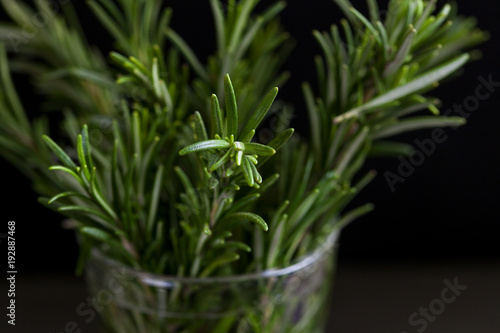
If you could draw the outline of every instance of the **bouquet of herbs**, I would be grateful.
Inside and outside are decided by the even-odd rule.
[[[458,16],[453,5],[436,6],[437,0],[391,0],[383,18],[375,0],[368,0],[368,15],[361,14],[348,0],[335,0],[346,18],[326,32],[313,31],[323,55],[315,57],[318,82],[302,84],[310,128],[308,135],[295,134],[289,123],[290,112],[285,103],[279,103],[278,87],[286,90],[287,84],[298,84],[282,68],[294,45],[278,18],[287,5],[282,1],[267,1],[267,7],[256,9],[260,0],[230,0],[224,7],[218,0],[209,0],[215,27],[216,49],[207,59],[200,59],[170,23],[173,14],[165,0],[90,0],[87,4],[114,40],[114,51],[104,56],[90,44],[91,36],[86,37],[70,2],[36,0],[33,8],[24,1],[0,0],[12,21],[0,24],[0,154],[31,179],[42,204],[69,218],[69,225],[79,233],[81,250],[80,270],[95,247],[120,264],[142,271],[184,278],[223,277],[287,267],[315,249],[334,232],[372,209],[371,203],[345,212],[345,208],[376,174],[357,174],[367,157],[409,155],[413,147],[389,138],[416,129],[462,125],[464,118],[439,116],[438,100],[426,94],[441,81],[449,77],[469,61],[470,55],[463,52],[487,38],[472,19]],[[9,76],[9,69],[28,74],[46,101],[44,108],[51,111],[29,120]],[[175,323],[167,329],[160,325],[148,326],[136,317],[128,324],[132,332],[227,332],[237,323],[237,316],[218,321],[210,329],[189,321]],[[280,310],[268,312],[265,324],[248,315],[246,323],[256,332],[278,332]],[[273,135],[259,135],[273,113]],[[170,307],[186,301],[190,297],[170,297]],[[294,324],[295,332],[313,332],[307,325]],[[8,50],[17,54],[8,61]],[[204,308],[202,300],[191,305]],[[200,22],[201,31],[210,22]],[[115,325],[113,331],[126,332]],[[294,331],[283,326],[283,332]]]

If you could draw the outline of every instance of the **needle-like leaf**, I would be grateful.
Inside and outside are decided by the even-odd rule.
[[[269,92],[261,103],[257,108],[247,123],[240,135],[240,141],[247,142],[251,140],[250,134],[252,130],[256,130],[260,123],[264,118],[267,113],[271,107],[278,93],[278,88],[276,87]]]
[[[226,75],[224,79],[225,94],[226,108],[226,113],[227,125],[228,129],[227,134],[228,136],[233,135],[236,137],[238,129],[238,117],[237,102],[233,86],[231,81],[229,75]]]
[[[359,117],[364,112],[369,111],[390,103],[426,88],[431,85],[448,76],[464,65],[468,61],[470,57],[468,54],[464,54],[453,60],[435,69],[421,75],[410,82],[400,87],[394,89],[368,102],[341,115],[337,116],[334,120],[335,124],[351,117]]]
[[[272,147],[256,143],[246,143],[245,146],[245,151],[246,153],[251,155],[268,156],[274,155],[277,151]]]
[[[204,141],[193,144],[182,149],[179,153],[180,156],[186,155],[190,153],[203,151],[215,149],[221,149],[228,148],[230,147],[230,143],[224,140],[206,140],[208,141]]]
[[[76,165],[70,157],[65,153],[61,147],[54,142],[51,138],[45,135],[44,134],[43,139],[47,144],[52,151],[54,152],[64,165],[65,165],[71,170],[76,170]]]
[[[219,103],[217,96],[214,93],[211,97],[211,104],[212,126],[212,136],[219,135],[220,137],[224,137],[223,124],[223,118]]]

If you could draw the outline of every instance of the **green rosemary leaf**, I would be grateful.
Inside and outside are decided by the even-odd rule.
[[[155,137],[145,152],[142,162],[139,166],[139,176],[137,188],[137,192],[143,197],[145,192],[145,185],[149,175],[150,165],[154,158],[160,139],[159,137]]]
[[[129,224],[133,229],[136,224],[136,219],[133,215],[132,210],[132,205],[129,204],[137,197],[136,189],[134,185],[134,176],[136,175],[139,163],[137,154],[133,154],[131,157],[131,161],[127,161],[127,168],[124,172],[124,187],[125,191],[124,200],[123,212],[121,212],[125,219],[128,219]]]
[[[237,212],[239,213],[234,213],[226,215],[222,219],[217,222],[217,227],[222,230],[230,230],[237,225],[243,222],[248,221],[253,222],[263,230],[268,232],[268,227],[266,223],[263,218],[256,214],[247,212]]]
[[[249,154],[249,155],[270,156],[276,154],[276,150],[272,147],[256,143],[246,143],[245,146],[245,153]]]
[[[307,196],[294,211],[290,216],[288,224],[293,227],[299,225],[303,217],[307,214],[315,202],[320,193],[320,189],[314,189],[314,190],[310,192]]]
[[[78,135],[77,144],[77,151],[79,159],[80,165],[87,180],[90,180],[91,177],[89,168],[86,161],[85,154],[83,150],[83,139],[81,134]]]
[[[354,8],[349,0],[333,0],[339,7],[341,9],[352,24],[357,26],[361,26],[361,25],[358,18],[352,13],[351,8]]]
[[[374,209],[374,205],[369,203],[370,204],[367,204],[352,210],[344,215],[335,225],[335,229],[339,230],[342,229],[350,223],[356,219],[370,212]]]
[[[139,83],[147,87],[147,89],[153,89],[151,82],[148,76],[149,75],[144,74],[139,68],[135,67],[136,68],[133,68],[132,72],[135,76],[137,78],[140,80]]]
[[[235,53],[234,60],[235,61],[240,61],[243,56],[248,49],[257,34],[261,28],[264,22],[264,20],[262,17],[258,17],[249,29],[242,39]]]
[[[241,136],[240,134],[240,142],[250,142],[254,136],[256,132],[256,131],[257,130],[253,129],[245,136]]]
[[[249,161],[248,164],[250,167],[252,171],[253,177],[255,181],[257,184],[261,184],[263,180],[262,177],[258,171],[255,164]],[[248,158],[247,159],[248,161]]]
[[[378,5],[376,0],[367,0],[368,5],[369,9],[370,16],[371,22],[375,22],[374,23],[380,20],[380,14]]]
[[[277,151],[291,138],[294,132],[294,128],[290,128],[278,134],[274,139],[273,139],[269,142],[267,146],[274,148],[276,152]],[[270,156],[264,156],[263,158],[259,159],[259,165],[261,166],[263,165],[269,160]]]
[[[253,155],[246,155],[246,156],[252,164],[257,165],[258,163],[257,157],[259,156]]]
[[[203,151],[215,149],[221,149],[228,148],[230,147],[230,143],[224,140],[207,140],[205,141],[199,142],[186,147],[181,150],[180,149],[179,155],[184,156],[182,155],[186,155],[190,153]]]
[[[196,140],[201,141],[205,141],[209,139],[207,133],[205,125],[200,113],[196,111],[193,116],[193,118],[194,132],[196,136]]]
[[[339,125],[335,124],[332,130],[332,134],[333,138],[330,140],[328,154],[327,153],[328,159],[327,157],[325,166],[330,167],[333,163],[335,158],[338,156],[341,146],[345,139],[346,135],[353,124],[354,120],[353,119],[343,122]]]
[[[314,150],[319,154],[321,150],[321,140],[320,136],[322,132],[322,128],[318,113],[319,113],[315,103],[314,102],[314,98],[311,86],[307,83],[302,84],[302,89],[307,107],[307,111],[309,116],[311,129],[310,132],[312,136],[312,139]],[[319,68],[318,73],[320,69]]]
[[[232,135],[237,136],[238,128],[238,117],[237,102],[234,90],[232,83],[228,74],[224,78],[225,96],[226,106],[227,132],[228,136]]]
[[[379,94],[385,93],[387,91],[386,87],[386,83],[379,73],[379,71],[374,67],[370,68],[370,70],[372,77],[372,78],[375,84],[376,90]]]
[[[74,177],[82,186],[83,188],[84,184],[83,181],[79,175],[74,171],[69,168],[61,166],[52,166],[48,168],[50,169],[48,170],[55,171],[62,171],[67,173]]]
[[[5,11],[21,26],[25,29],[27,28],[31,31],[37,31],[37,29],[33,18],[35,14],[31,8],[27,4],[20,1],[9,1],[8,4],[3,6]],[[4,2],[6,1],[1,1]]]
[[[142,157],[142,148],[141,127],[141,122],[139,114],[136,110],[132,115],[132,128],[131,126],[133,143],[134,150],[134,154],[137,155],[138,160],[141,161]]]
[[[228,162],[229,162],[231,158],[231,154],[233,153],[233,149],[231,148],[210,167],[210,171],[214,171],[218,169]]]
[[[43,80],[51,80],[62,79],[68,76],[83,80],[88,81],[100,86],[113,90],[117,90],[117,84],[106,74],[97,72],[92,70],[79,68],[67,68],[58,70],[45,74]]]
[[[432,12],[434,11],[437,0],[430,0],[426,5],[425,9],[421,15],[420,15],[419,19],[415,25],[415,29],[418,31],[422,26]]]
[[[346,63],[341,65],[340,72],[341,85],[340,88],[340,108],[345,109],[348,99],[349,90],[351,82],[350,72],[349,68]]]
[[[167,8],[162,12],[161,17],[158,24],[158,40],[157,42],[159,45],[158,44],[159,49],[161,44],[163,47],[165,34],[164,33],[170,25],[171,20],[172,16],[172,10],[171,8]],[[163,65],[162,70],[165,68]],[[163,57],[159,58],[163,60]]]
[[[435,115],[439,115],[439,110],[436,106],[441,102],[435,99],[424,99],[421,101],[417,101],[420,103],[403,106],[395,108],[393,112],[388,112],[388,116],[396,118],[401,118],[415,113],[426,109],[430,110]]]
[[[272,232],[271,239],[272,239],[269,247],[266,265],[266,268],[273,268],[276,266],[276,262],[279,255],[279,252],[282,247],[282,241],[284,237],[285,231],[285,225],[288,219],[288,214],[283,214],[279,220],[276,228]]]
[[[339,174],[342,174],[346,168],[352,160],[356,153],[362,146],[369,132],[369,129],[365,127],[359,132],[355,138],[345,149],[341,155],[340,161],[337,166],[336,169]]]
[[[280,177],[281,176],[277,173],[274,174],[268,177],[260,184],[260,188],[259,189],[255,189],[253,190],[254,192],[263,193],[267,191],[269,189],[277,182]]]
[[[332,44],[331,47],[333,48],[334,52],[334,56],[339,64],[341,64],[349,61],[346,49],[344,43],[341,39],[338,27],[337,25],[332,25],[330,30],[330,34],[331,38],[328,38],[328,34],[324,31],[325,38],[327,38],[328,42]],[[336,70],[340,71],[340,69]]]
[[[109,217],[104,214],[98,210],[97,209],[85,206],[80,206],[75,205],[71,206],[63,206],[58,209],[58,211],[64,212],[69,211],[83,212],[84,214],[93,215],[101,220],[100,223],[105,227],[111,230],[118,230],[116,226],[112,225],[109,220]]]
[[[121,133],[122,131],[119,124],[117,120],[113,120],[113,135],[115,139],[117,142],[117,150],[118,154],[117,155],[120,160],[121,165],[125,165],[125,161],[128,161],[128,153],[126,149],[125,150],[125,145],[124,140]]]
[[[220,153],[218,152],[216,152],[212,154],[208,157],[207,167],[209,171],[213,171],[216,169],[212,170],[212,166],[216,164],[221,158],[222,157]],[[232,148],[231,148],[227,151],[229,152]],[[229,159],[226,161],[227,162]],[[226,153],[227,155],[227,152]]]
[[[406,60],[410,52],[412,45],[413,40],[417,33],[416,29],[411,29],[409,33],[405,39],[403,43],[399,48],[394,60],[386,66],[383,75],[384,77],[388,77],[394,74],[399,70]]]
[[[122,29],[106,12],[97,2],[93,1],[89,1],[88,4],[91,9],[113,36],[123,47],[129,48],[130,46],[126,36],[122,31]]]
[[[142,32],[141,37],[142,41],[143,41],[149,45],[152,44],[151,37],[154,43],[155,41],[156,43],[154,34],[153,29],[156,28],[158,16],[161,11],[161,2],[152,0],[154,1],[146,1],[142,10],[142,14],[141,21],[142,28],[140,31]]]
[[[49,137],[45,135],[44,134],[43,139],[49,147],[57,156],[63,164],[71,170],[74,171],[76,170],[76,165],[69,156],[65,153],[63,149],[58,145]]]
[[[396,142],[384,141],[380,141],[374,143],[370,151],[370,156],[375,157],[389,157],[408,156],[414,150],[413,146],[408,144]]]
[[[160,98],[162,93],[162,91],[160,85],[159,69],[158,58],[154,57],[153,60],[152,75],[154,92],[155,92],[157,98]]]
[[[305,194],[307,189],[308,184],[310,184],[310,181],[314,164],[316,163],[313,157],[309,155],[306,159],[303,172],[301,178],[297,177],[300,181],[297,183],[299,187],[293,189],[293,193],[295,193],[295,199],[291,201],[291,207],[295,207],[301,200]]]
[[[449,4],[445,4],[442,9],[437,16],[434,21],[426,26],[424,26],[419,35],[416,36],[415,41],[415,47],[417,47],[424,43],[425,41],[439,29],[451,13],[452,8]]]
[[[96,240],[107,244],[115,251],[126,258],[130,263],[134,263],[135,261],[133,257],[120,243],[115,236],[111,235],[110,233],[106,232],[101,229],[90,227],[84,227],[78,230],[85,235]]]
[[[89,170],[90,168],[91,170],[94,166],[92,157],[91,152],[91,146],[89,140],[89,136],[88,127],[85,123],[83,126],[82,134],[82,145],[83,151],[85,158],[88,163]]]
[[[354,156],[351,162],[345,170],[343,174],[343,176],[347,179],[352,179],[355,175],[361,168],[365,162],[367,158],[371,148],[372,142],[372,140],[368,140],[364,142],[364,143],[360,148],[358,153]]]
[[[260,193],[251,193],[253,194],[249,194],[242,198],[236,201],[226,213],[227,214],[234,213],[242,210],[247,209],[250,204],[256,201],[261,197]]]
[[[150,70],[138,59],[136,57],[130,56],[129,57],[130,62],[134,64],[136,69],[140,71],[143,75],[143,77],[148,78],[145,80],[149,82],[149,78],[152,74]]]
[[[132,84],[136,83],[136,77],[131,75],[119,75],[117,79],[116,80],[116,84],[121,85],[130,84],[128,83]]]
[[[363,189],[376,177],[377,173],[376,171],[372,170],[368,172],[354,185],[354,190],[355,188],[356,192],[360,192]]]
[[[347,20],[343,18],[340,22],[341,22],[346,40],[346,43],[348,47],[348,53],[350,58],[352,59],[354,54],[355,49],[354,46],[355,45],[353,32]]]
[[[367,18],[353,7],[351,9],[350,7],[350,12],[361,22],[366,26],[366,27],[372,34],[380,45],[382,45],[383,44],[379,34],[376,28],[369,22]]]
[[[355,51],[355,55],[351,65],[351,69],[353,73],[363,74],[364,68],[369,60],[370,56],[374,50],[376,41],[374,37],[370,35],[364,37],[362,43]],[[362,76],[360,74],[359,78],[360,80]]]
[[[88,200],[89,198],[82,194],[77,192],[72,192],[68,191],[70,192],[64,192],[54,196],[53,197],[49,199],[48,204],[51,204],[56,201],[62,198],[70,197],[75,196],[83,199],[87,199]]]
[[[247,183],[250,187],[254,186],[254,179],[253,170],[251,166],[252,163],[245,157],[242,159],[241,168],[242,166],[242,172]]]
[[[148,215],[148,219],[146,224],[147,228],[147,235],[151,236],[154,229],[155,223],[157,216],[158,207],[160,199],[162,182],[163,178],[163,172],[164,168],[163,165],[160,165],[156,173],[154,181],[151,195],[150,204]]]
[[[464,54],[449,62],[423,74],[402,86],[389,91],[365,104],[338,116],[334,120],[335,124],[351,117],[359,117],[364,112],[372,110],[417,92],[429,86],[451,74],[464,65],[470,58],[468,54]]]
[[[164,80],[160,80],[160,88],[162,96],[164,100],[165,106],[167,109],[167,113],[168,111],[171,118],[174,111],[174,110],[172,97],[168,89]]]
[[[464,125],[467,121],[463,118],[459,117],[451,117],[423,116],[421,117],[414,117],[410,119],[404,119],[400,121],[395,125],[391,125],[381,129],[373,134],[374,139],[378,139],[396,135],[402,133],[420,129],[440,127],[446,127],[450,126],[452,127]]]
[[[269,92],[258,107],[250,118],[240,135],[240,141],[247,142],[251,141],[251,136],[249,139],[249,134],[258,127],[261,121],[262,121],[272,105],[278,93],[278,88],[276,87]]]
[[[239,259],[240,257],[238,254],[234,253],[227,253],[222,255],[217,258],[212,262],[200,273],[200,277],[203,278],[209,276],[214,270],[220,266],[233,262]]]
[[[294,128],[290,128],[286,130],[277,135],[275,138],[268,143],[268,146],[272,147],[276,150],[279,150],[292,136],[294,132]]]
[[[120,10],[114,2],[109,0],[100,0],[100,2],[113,17],[113,19],[117,22],[122,26],[125,26],[126,24],[125,18],[123,16]]]
[[[234,249],[241,250],[242,250],[249,253],[252,251],[251,247],[244,243],[237,241],[226,241],[228,242],[221,243],[215,246],[217,248],[224,248],[234,250]]]
[[[189,178],[181,168],[176,166],[174,169],[184,187],[186,192],[189,199],[189,201],[195,211],[199,211],[200,209],[200,203],[198,199],[197,193],[191,182]]]
[[[92,194],[95,200],[99,205],[108,215],[113,221],[117,221],[118,218],[116,214],[108,204],[104,198],[101,192],[98,188],[97,181],[95,174],[95,168],[94,168],[91,180],[91,184]]]
[[[265,23],[275,17],[286,8],[286,4],[287,5],[285,1],[278,1],[270,6],[270,7],[263,12],[262,17],[264,21]]]
[[[5,99],[7,104],[9,104],[19,124],[25,131],[29,131],[30,127],[29,122],[27,118],[21,103],[18,95],[15,90],[12,80],[11,76],[9,74],[9,69],[5,47],[1,42],[0,45],[0,82],[5,90]],[[0,89],[0,106],[2,101],[2,92]],[[0,109],[0,114],[4,111]]]
[[[121,173],[118,167],[118,149],[119,144],[118,139],[115,139],[114,144],[111,169],[112,169],[111,185],[112,191],[113,205],[116,211],[121,212],[121,204],[123,201],[124,190],[123,187],[123,181]]]
[[[111,61],[112,61],[121,66],[129,71],[132,71],[134,67],[130,60],[126,57],[119,53],[114,51],[113,51],[109,54]]]
[[[388,57],[389,50],[391,50],[391,46],[389,42],[389,40],[386,29],[383,24],[382,22],[378,21],[376,23],[376,28],[377,28],[379,32],[381,37],[383,50],[384,60],[387,61]]]
[[[252,1],[246,1],[239,5],[238,6],[238,17],[235,25],[231,31],[231,38],[228,46],[228,50],[229,54],[234,54],[238,45],[244,30],[250,17],[252,9],[255,5],[255,1],[251,0]]]
[[[217,96],[214,93],[211,97],[211,105],[212,127],[212,138],[213,136],[218,135],[223,138],[225,135],[223,128],[223,118]]]
[[[211,10],[212,8],[212,14],[214,18],[216,30],[218,50],[222,54],[225,46],[226,46],[225,36],[226,36],[224,17],[221,8],[220,2],[217,0],[210,0]]]
[[[332,70],[334,61],[334,57],[333,56],[335,51],[331,41],[327,36],[327,35],[315,30],[314,32],[313,30],[313,35],[318,42],[321,47],[324,54],[327,60],[327,64],[329,65],[330,72]]]

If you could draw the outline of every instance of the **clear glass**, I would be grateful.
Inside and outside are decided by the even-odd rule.
[[[282,269],[272,269],[253,274],[208,278],[181,278],[152,274],[131,269],[105,257],[101,252],[94,250],[87,265],[86,274],[88,286],[93,299],[96,310],[100,313],[106,332],[121,333],[212,333],[244,332],[265,333],[323,333],[329,309],[329,304],[336,258],[336,241],[339,233],[335,232],[312,253],[302,258],[292,265]]]

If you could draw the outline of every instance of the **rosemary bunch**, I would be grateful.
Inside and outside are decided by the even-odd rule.
[[[6,0],[0,1],[13,22],[0,24],[0,39],[19,55],[8,62],[4,45],[0,49],[1,88],[0,93],[0,153],[19,168],[32,180],[43,204],[72,219],[81,238],[82,260],[93,246],[102,248],[113,258],[135,268],[168,275],[200,277],[238,274],[285,266],[318,246],[320,240],[373,208],[368,204],[347,212],[343,209],[375,174],[357,175],[368,156],[410,154],[411,146],[387,139],[397,134],[423,128],[462,125],[465,119],[439,116],[436,99],[426,95],[439,82],[451,76],[471,58],[463,52],[486,39],[486,34],[475,27],[474,20],[457,16],[454,6],[447,4],[438,9],[435,1],[390,1],[388,15],[380,17],[376,1],[368,1],[369,17],[359,12],[346,0],[335,0],[347,18],[327,32],[313,32],[323,54],[315,58],[318,84],[302,84],[310,122],[310,137],[295,135],[287,122],[281,123],[278,135],[271,142],[260,142],[254,137],[272,104],[289,75],[281,69],[293,45],[278,18],[286,3],[275,1],[267,9],[257,12],[258,0],[230,1],[226,11],[217,0],[209,0],[215,24],[216,48],[204,63],[170,25],[171,11],[159,0],[89,0],[89,6],[115,41],[114,50],[107,58],[94,49],[83,34],[71,4],[65,4],[61,14],[38,0],[34,9],[22,1]],[[29,121],[10,78],[8,67],[31,75],[49,102],[45,108],[62,113],[63,120],[52,134],[46,115]],[[23,26],[37,12],[50,13],[51,19],[27,41],[21,39]]]

